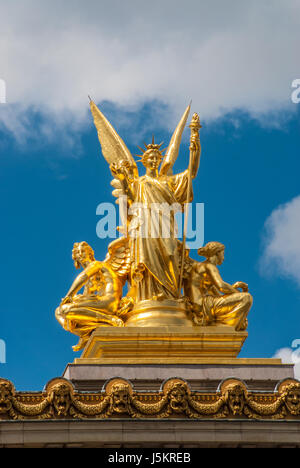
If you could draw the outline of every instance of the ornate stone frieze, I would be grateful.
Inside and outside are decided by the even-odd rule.
[[[300,419],[300,382],[294,379],[286,379],[278,383],[273,392],[261,392],[249,391],[246,385],[242,380],[230,378],[221,382],[216,392],[212,393],[192,391],[188,382],[179,378],[171,378],[164,382],[159,391],[135,391],[133,386],[129,381],[119,378],[110,379],[99,392],[77,392],[70,381],[59,377],[49,381],[42,392],[17,392],[12,382],[5,379],[0,379],[0,420],[60,419],[107,418],[168,418],[201,418],[210,419],[214,418],[233,419]]]

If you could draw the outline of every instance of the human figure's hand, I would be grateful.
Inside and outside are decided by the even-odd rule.
[[[244,292],[248,292],[248,284],[247,284],[243,282],[237,282],[233,284],[233,287],[236,289],[240,288]]]
[[[122,172],[123,172],[121,167],[116,163],[112,163],[110,166],[110,169],[112,174],[116,179],[123,180],[124,177],[121,176],[123,175]]]
[[[72,297],[70,296],[65,296],[67,297],[63,298],[60,305],[62,305],[67,304],[72,302]]]
[[[119,161],[111,164],[110,167],[111,172],[114,177],[121,181],[128,177],[128,172],[129,166],[130,166],[128,161]]]
[[[133,298],[129,296],[127,297],[123,297],[120,302],[119,305],[117,312],[117,314],[119,317],[123,317],[133,308],[134,304]]]

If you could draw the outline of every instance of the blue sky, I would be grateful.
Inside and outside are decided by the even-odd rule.
[[[161,78],[162,88],[153,69],[144,81],[137,78],[136,66],[146,67],[138,49],[132,49],[130,32],[124,31],[126,44],[118,82],[113,70],[102,69],[101,79],[87,74],[72,75],[79,67],[81,58],[68,55],[68,36],[63,43],[61,55],[52,60],[51,41],[47,45],[48,55],[39,54],[39,46],[35,45],[36,61],[42,68],[34,71],[30,64],[31,57],[25,49],[24,72],[28,66],[29,73],[20,81],[18,77],[20,46],[12,32],[22,24],[23,43],[29,47],[33,38],[28,24],[18,15],[5,26],[1,32],[15,39],[14,52],[9,61],[4,57],[0,77],[6,80],[7,102],[0,105],[0,133],[1,267],[0,338],[6,343],[6,363],[0,363],[0,375],[13,381],[18,390],[40,390],[51,378],[61,375],[66,365],[81,354],[71,351],[78,339],[61,328],[54,316],[54,312],[76,275],[71,256],[73,243],[84,240],[92,245],[99,260],[104,258],[109,241],[99,239],[96,234],[96,206],[103,201],[112,201],[109,169],[100,152],[100,147],[89,110],[87,95],[91,93],[99,106],[121,135],[133,154],[139,153],[137,146],[150,141],[154,132],[157,141],[169,141],[172,130],[191,97],[192,111],[200,114],[203,126],[201,130],[202,155],[198,177],[194,182],[194,200],[205,204],[205,242],[216,240],[226,244],[225,261],[220,270],[224,279],[232,283],[239,280],[247,282],[254,301],[249,317],[248,337],[239,357],[272,357],[279,349],[290,348],[293,340],[300,337],[300,246],[300,186],[299,182],[300,104],[291,103],[291,82],[300,76],[282,24],[282,45],[276,61],[285,65],[286,73],[279,71],[271,84],[266,71],[269,67],[275,74],[277,64],[273,58],[277,44],[269,45],[269,63],[265,64],[265,44],[260,36],[264,31],[271,35],[277,12],[263,24],[259,3],[254,2],[256,6],[251,14],[258,17],[256,50],[249,50],[249,69],[245,71],[244,56],[224,45],[219,54],[224,62],[218,88],[209,83],[209,70],[216,67],[200,33],[198,55],[202,57],[200,66],[194,61],[195,83],[182,73],[184,57],[189,50],[189,42],[183,43],[179,58],[177,80],[174,74],[176,67],[170,71],[170,92],[166,87],[168,72],[164,69]],[[203,2],[203,15],[216,21],[206,33],[213,45],[230,23],[230,18],[214,18]],[[184,136],[175,169],[179,172],[188,166],[188,128]],[[156,41],[143,37],[144,53],[147,49],[158,69],[164,58],[159,56]],[[73,16],[70,29],[83,37],[86,30],[77,20],[81,10],[78,3],[78,15]],[[55,81],[45,90],[37,79],[50,70]],[[247,21],[249,11],[234,10],[247,23],[250,38],[253,25]],[[90,27],[88,37],[108,42],[109,34],[97,37],[98,32]],[[61,28],[52,9],[49,20],[55,30]],[[279,2],[289,19],[294,2],[287,7]],[[233,31],[232,42],[238,44],[241,30]],[[99,48],[98,61],[105,59],[105,48]],[[184,17],[177,38],[186,31]],[[172,32],[166,21],[164,35],[167,46],[167,31]],[[47,35],[38,30],[42,42],[47,40]],[[69,62],[63,60],[64,44]],[[98,57],[88,58],[92,67]],[[244,47],[248,47],[247,37],[242,36]],[[108,86],[110,75],[116,87]],[[38,13],[42,16],[48,12],[41,9]],[[258,54],[252,64],[253,51]],[[27,92],[33,85],[35,92]],[[30,1],[32,9],[36,2]]]

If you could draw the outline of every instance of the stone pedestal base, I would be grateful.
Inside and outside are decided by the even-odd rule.
[[[129,380],[137,391],[158,391],[166,380],[176,377],[186,380],[190,385],[193,391],[204,391],[215,392],[223,380],[231,377],[243,380],[250,390],[273,392],[278,382],[288,378],[294,378],[293,364],[282,364],[280,359],[255,359],[238,358],[226,360],[217,363],[215,359],[201,364],[101,364],[95,364],[91,358],[90,363],[80,364],[68,364],[62,376],[72,382],[75,388],[80,391],[100,391],[106,382],[111,379],[117,377]]]
[[[251,390],[266,391],[273,391],[277,383],[284,379],[294,377],[293,364],[282,364],[281,359],[258,359],[236,358],[247,336],[247,332],[236,332],[232,327],[159,327],[129,328],[103,327],[96,330],[91,337],[80,358],[76,358],[73,364],[68,364],[64,372],[63,376],[72,382],[77,390],[88,391],[99,391],[108,380],[118,377],[129,380],[136,390],[159,391],[164,381],[176,377],[183,379],[189,383],[194,391],[215,391],[224,379],[233,377],[243,380]]]
[[[80,358],[75,359],[75,364],[193,364],[202,363],[215,358],[218,363],[223,359],[236,358],[247,336],[247,331],[237,332],[231,327],[226,326],[210,327],[172,327],[162,326],[160,327],[130,327],[126,328],[110,327],[100,327],[93,333]]]

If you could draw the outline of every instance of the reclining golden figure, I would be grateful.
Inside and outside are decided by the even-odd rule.
[[[93,330],[99,326],[124,326],[122,319],[116,315],[122,296],[122,289],[126,279],[128,254],[124,238],[120,238],[110,244],[107,257],[103,262],[95,260],[93,249],[85,242],[75,243],[72,253],[72,257],[76,268],[82,267],[84,270],[75,279],[65,298],[62,299],[60,306],[56,309],[55,316],[64,329],[80,336],[80,340],[77,346],[72,347],[74,351],[78,351],[84,347]],[[77,294],[83,286],[84,287],[83,294]]]
[[[199,255],[206,257],[206,260],[202,262],[192,261],[192,267],[189,277],[184,282],[185,295],[190,299],[192,306],[196,322],[200,325],[225,325],[232,326],[237,330],[245,330],[247,327],[247,315],[252,304],[252,297],[248,292],[248,284],[241,282],[237,282],[232,285],[223,281],[218,270],[217,265],[223,264],[225,246],[218,242],[209,242],[203,247],[197,250]],[[242,293],[238,290],[242,288]]]

